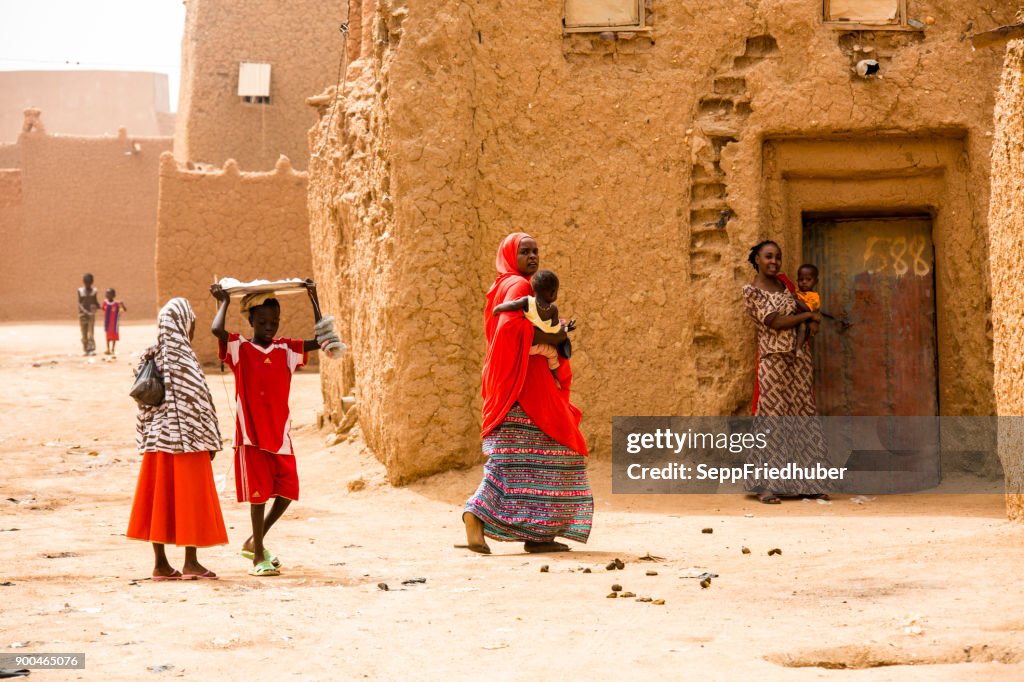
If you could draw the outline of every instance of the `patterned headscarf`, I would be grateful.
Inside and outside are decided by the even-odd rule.
[[[140,406],[137,424],[137,445],[140,452],[153,452],[182,453],[220,450],[222,446],[215,408],[202,370],[189,340],[189,334],[196,317],[186,298],[173,298],[161,309],[158,316],[158,343],[143,354],[139,368],[150,358],[154,358],[164,380],[165,400],[159,407]]]

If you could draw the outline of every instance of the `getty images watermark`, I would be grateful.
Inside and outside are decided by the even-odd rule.
[[[741,465],[723,466],[705,462],[690,464],[677,461],[669,461],[660,466],[646,466],[638,462],[629,463],[626,467],[626,476],[633,481],[653,480],[668,481],[710,481],[730,484],[749,481],[791,482],[825,480],[842,480],[847,467],[828,467],[816,462],[809,466],[802,466],[792,462],[785,463],[781,466],[771,466],[746,461]],[[626,432],[626,452],[631,455],[639,455],[645,451],[670,452],[675,455],[697,451],[720,451],[732,454],[750,453],[764,457],[770,444],[771,427],[755,433],[696,432],[691,428],[681,433],[669,428],[658,428],[651,432]]]
[[[1024,475],[1014,473],[1024,468],[1010,466],[1011,476],[1005,478],[1000,454],[1013,463],[1024,449],[1024,417],[615,417],[613,421],[613,493],[735,493],[758,489],[799,491],[821,490],[852,495],[919,492],[982,493],[1024,492]]]

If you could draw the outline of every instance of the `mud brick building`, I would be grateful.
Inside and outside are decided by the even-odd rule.
[[[314,270],[325,284],[327,307],[344,321],[343,337],[352,344],[348,362],[323,369],[328,410],[339,415],[342,395],[356,394],[365,436],[396,483],[479,461],[479,372],[484,352],[480,315],[496,248],[505,233],[522,229],[539,238],[544,266],[562,278],[560,310],[577,320],[574,392],[595,457],[609,456],[611,416],[626,414],[743,414],[749,411],[754,369],[753,330],[740,301],[740,287],[754,275],[745,259],[750,245],[767,237],[780,242],[788,271],[807,260],[819,263],[825,308],[855,321],[848,335],[825,327],[816,375],[823,413],[985,415],[996,410],[989,275],[989,169],[995,96],[1004,59],[997,51],[974,51],[964,36],[1014,20],[1015,3],[932,0],[769,0],[691,3],[625,0],[594,3],[517,0],[483,8],[452,1],[354,0],[346,91],[332,116],[333,89],[314,99],[322,118],[311,139],[310,212]],[[875,295],[869,310],[856,308],[864,285]]]
[[[1006,52],[1005,65],[995,113],[996,133],[992,151],[992,182],[989,220],[992,287],[992,312],[994,341],[996,414],[1008,417],[1024,417],[1024,280],[1021,276],[1021,265],[1024,258],[1024,132],[1024,39],[1011,42]],[[1009,490],[1024,490],[1024,432],[1014,420],[1005,420],[1000,432],[1000,451]],[[1011,517],[1024,520],[1024,495],[1009,496],[1008,509]]]
[[[337,28],[344,18],[345,3],[315,0],[281,3],[270,0],[188,0],[182,50],[182,86],[174,143],[174,160],[166,159],[161,167],[157,251],[157,285],[160,300],[181,294],[191,300],[203,325],[194,345],[202,362],[216,363],[216,342],[206,331],[215,309],[207,289],[216,275],[243,279],[311,276],[305,170],[309,156],[307,135],[317,116],[305,101],[335,77],[342,40]],[[306,301],[285,301],[281,335],[310,337],[312,314]],[[236,313],[229,321],[230,327],[246,333],[249,327]],[[292,317],[291,302],[300,307]]]
[[[42,127],[45,115],[34,109],[26,111],[24,129],[15,144],[0,146],[0,234],[4,245],[0,252],[0,320],[77,320],[76,287],[81,286],[82,273],[92,272],[101,291],[112,286],[129,307],[129,319],[143,319],[156,313],[156,288],[152,255],[155,250],[159,154],[171,148],[170,137],[133,137],[123,127],[116,135],[92,137],[47,134]]]

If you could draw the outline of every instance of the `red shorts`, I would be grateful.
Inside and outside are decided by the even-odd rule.
[[[238,502],[248,502],[254,504],[263,504],[273,497],[282,497],[296,502],[299,498],[299,483],[294,455],[281,455],[270,453],[253,446],[240,446],[235,448],[235,474],[237,498]]]

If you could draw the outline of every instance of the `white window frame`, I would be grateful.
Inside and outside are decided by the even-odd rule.
[[[887,22],[839,21],[831,20],[831,0],[823,0],[823,22],[826,27],[841,30],[908,31],[918,30],[908,24],[907,0],[897,0],[897,15],[895,19]]]
[[[239,97],[270,97],[272,64],[259,62],[239,62],[239,75],[237,93]],[[248,71],[248,77],[244,79],[243,74]]]
[[[573,26],[566,25],[566,1],[563,0],[563,5],[562,20],[564,33],[589,33],[612,32],[641,32],[650,31],[650,27],[646,26],[646,10],[644,4],[644,0],[633,0],[637,6],[638,23],[634,24],[604,26],[606,25],[594,26],[583,25]]]

